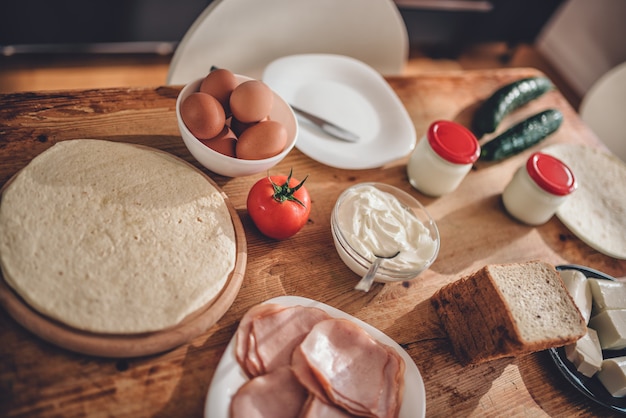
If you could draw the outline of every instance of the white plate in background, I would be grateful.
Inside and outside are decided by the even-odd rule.
[[[302,54],[283,57],[271,62],[265,69],[262,80],[290,104],[323,118],[357,134],[360,138],[358,142],[346,142],[330,136],[309,123],[301,122],[296,147],[309,157],[328,166],[344,169],[366,169],[379,167],[408,155],[415,146],[416,136],[414,125],[400,99],[382,76],[367,64],[347,56],[328,54]]]
[[[197,18],[182,38],[172,58],[167,77],[167,84],[185,84],[207,74],[211,66],[225,68],[235,73],[259,79],[265,67],[272,61],[282,56],[305,53],[327,53],[347,55],[367,63],[382,74],[388,75],[401,74],[406,64],[409,53],[409,44],[407,28],[399,11],[393,1],[365,0],[213,0]]]

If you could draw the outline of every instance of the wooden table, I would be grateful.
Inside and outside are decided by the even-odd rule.
[[[571,416],[608,415],[612,412],[582,397],[559,373],[546,352],[464,368],[456,361],[428,299],[439,287],[487,264],[541,259],[556,264],[575,263],[598,269],[614,276],[626,275],[626,261],[613,259],[595,251],[569,232],[556,217],[541,227],[527,227],[507,217],[499,196],[515,170],[527,159],[529,151],[501,163],[477,165],[455,192],[440,198],[429,198],[412,189],[405,176],[406,158],[374,170],[341,170],[324,166],[294,149],[271,173],[287,173],[291,167],[299,178],[309,173],[307,186],[312,196],[312,210],[308,224],[295,236],[281,243],[267,239],[255,229],[244,206],[248,190],[259,177],[227,178],[208,173],[229,196],[243,223],[248,244],[248,263],[243,285],[231,308],[214,327],[185,345],[165,353],[142,358],[110,359],[77,354],[45,342],[20,326],[12,317],[0,309],[0,416],[31,416],[202,417],[205,399],[215,369],[243,314],[253,305],[278,295],[297,295],[321,301],[357,317],[380,329],[405,348],[420,370],[425,384],[427,416]],[[174,110],[178,87],[169,87],[90,90],[0,95],[0,185],[37,155],[58,141],[76,138],[98,138],[142,144],[165,150],[199,166],[184,146],[178,132]],[[441,251],[433,266],[410,284],[376,285],[366,294],[352,290],[358,278],[342,263],[334,249],[329,224],[331,209],[340,192],[350,185],[365,181],[377,181],[392,184],[416,196],[436,219],[441,235]],[[532,69],[503,70],[444,73],[387,79],[409,112],[419,137],[433,120],[444,118],[467,124],[478,101],[490,94],[497,86],[538,72]],[[519,112],[516,117],[554,106],[564,113],[565,121],[558,133],[543,143],[568,142],[602,146],[558,91],[554,90]]]

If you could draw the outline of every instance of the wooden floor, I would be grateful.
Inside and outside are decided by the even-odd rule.
[[[54,55],[16,56],[0,57],[0,93],[7,93],[25,91],[92,88],[146,86],[161,85],[165,82],[171,55],[80,55],[60,56]],[[580,99],[567,84],[563,78],[531,45],[520,45],[511,50],[503,43],[498,42],[471,46],[451,58],[432,50],[412,50],[405,74],[412,74],[467,69],[480,69],[518,67],[531,67],[539,69],[549,76],[574,108],[578,109]]]

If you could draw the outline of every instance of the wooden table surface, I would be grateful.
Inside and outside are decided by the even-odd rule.
[[[406,158],[380,168],[368,170],[342,170],[324,166],[295,149],[271,173],[287,173],[292,167],[296,176],[310,175],[306,183],[313,199],[310,220],[294,238],[279,242],[265,238],[255,229],[244,206],[248,190],[261,175],[238,178],[224,178],[205,170],[229,196],[244,226],[248,248],[247,267],[242,288],[230,309],[217,324],[189,343],[162,354],[139,358],[110,359],[78,354],[50,344],[26,330],[0,308],[0,416],[74,417],[87,416],[144,417],[202,417],[206,395],[215,369],[243,314],[253,305],[279,295],[297,295],[321,301],[361,319],[383,331],[404,348],[419,368],[426,388],[426,416],[570,416],[611,415],[611,411],[581,396],[559,373],[546,351],[464,368],[456,361],[428,299],[439,287],[489,264],[541,259],[556,264],[582,264],[618,277],[626,275],[626,261],[613,259],[590,248],[565,228],[556,217],[540,227],[529,227],[512,220],[503,209],[499,196],[517,167],[524,163],[530,151],[496,164],[477,164],[454,193],[438,198],[428,198],[410,187],[406,177]],[[0,96],[0,186],[38,154],[59,141],[77,138],[94,138],[142,144],[170,152],[198,166],[184,146],[178,132],[174,108],[179,86],[165,86],[116,89],[21,93]],[[441,234],[441,249],[437,261],[415,281],[375,286],[368,294],[352,290],[358,279],[341,261],[334,249],[330,228],[330,214],[336,198],[347,186],[364,181],[388,182],[410,193],[423,203],[436,220]],[[517,69],[453,72],[387,79],[409,112],[419,137],[435,119],[451,119],[467,125],[477,103],[501,85],[537,73],[536,69]],[[552,106],[562,110],[565,120],[559,131],[536,149],[559,141],[602,146],[558,91],[553,91],[516,113],[515,118]]]

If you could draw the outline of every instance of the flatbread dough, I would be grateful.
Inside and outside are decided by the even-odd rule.
[[[557,216],[574,234],[593,248],[609,256],[620,259],[626,259],[626,165],[616,157],[606,152],[586,146],[573,144],[555,144],[544,149],[543,152],[553,155],[567,164],[573,172],[578,184],[578,188],[557,211]]]
[[[35,158],[17,175],[4,191],[0,207],[0,264],[5,281],[34,309],[71,327],[97,333],[130,334],[162,330],[178,324],[187,316],[210,302],[224,286],[235,264],[236,245],[234,227],[223,196],[202,173],[167,153],[133,145],[108,141],[83,139],[60,142]]]

